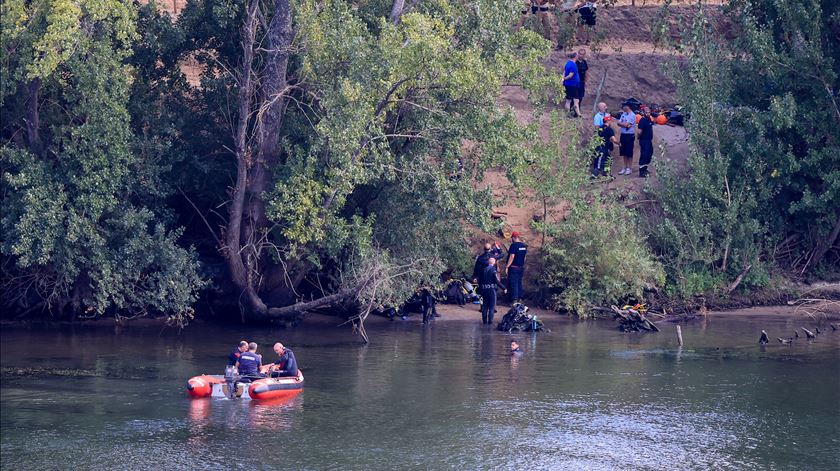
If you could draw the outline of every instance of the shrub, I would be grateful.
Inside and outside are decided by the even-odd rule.
[[[615,202],[599,200],[591,204],[578,204],[573,207],[565,222],[547,226],[546,230],[551,239],[544,247],[544,268],[538,282],[543,289],[551,293],[549,307],[556,310],[567,310],[586,318],[592,306],[620,303],[630,299],[641,299],[645,290],[649,290],[664,284],[665,279],[663,267],[650,252],[639,232],[634,214]]]

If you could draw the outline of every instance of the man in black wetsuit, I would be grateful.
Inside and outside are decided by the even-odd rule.
[[[230,354],[228,358],[228,366],[234,366],[238,361],[241,354],[249,350],[249,345],[247,341],[243,340],[239,344]]]
[[[487,265],[487,261],[491,256],[490,252],[492,247],[491,243],[485,243],[483,253],[477,256],[475,260],[473,274],[473,282],[477,283],[481,281],[482,274],[484,269]]]
[[[484,269],[480,281],[480,294],[482,298],[482,304],[481,308],[483,324],[492,324],[496,306],[496,291],[497,287],[505,288],[501,284],[496,266],[496,260],[492,257],[488,259],[487,265]]]
[[[274,350],[279,358],[271,365],[267,365],[262,372],[269,372],[271,377],[296,377],[298,374],[298,369],[295,356],[292,350],[285,347],[282,343],[279,342],[274,345]]]

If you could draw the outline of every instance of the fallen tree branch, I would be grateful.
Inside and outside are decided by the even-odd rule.
[[[357,293],[357,289],[344,289],[330,295],[307,302],[300,302],[284,307],[273,307],[268,309],[266,317],[274,319],[295,319],[306,313],[317,309],[334,305],[354,297]]]
[[[741,272],[736,278],[727,288],[726,293],[731,294],[738,286],[742,281],[751,268],[751,264],[748,264]]]

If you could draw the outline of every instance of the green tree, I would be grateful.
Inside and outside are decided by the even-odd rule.
[[[180,232],[166,229],[166,219],[156,215],[152,203],[165,192],[160,186],[161,156],[133,135],[127,106],[134,71],[126,62],[138,37],[135,27],[137,12],[134,5],[120,1],[3,1],[2,49],[2,206],[3,301],[19,310],[45,308],[61,313],[128,316],[164,314],[181,323],[191,315],[191,306],[202,283],[193,255],[176,244]]]
[[[373,284],[379,301],[395,302],[464,256],[464,221],[489,228],[490,191],[478,185],[485,169],[504,164],[523,152],[523,136],[511,112],[500,111],[496,100],[503,83],[520,83],[529,89],[535,102],[546,102],[556,91],[551,73],[534,63],[550,50],[547,43],[530,32],[511,33],[517,6],[485,1],[469,4],[450,2],[357,5],[343,0],[262,3],[250,1],[234,4],[212,1],[190,3],[179,21],[204,69],[202,97],[207,127],[196,134],[216,136],[226,133],[231,138],[221,144],[232,151],[236,166],[222,245],[231,278],[249,314],[256,318],[294,316],[305,310],[349,300],[370,300]],[[374,282],[399,272],[400,283]],[[213,112],[233,102],[231,116]],[[296,303],[308,293],[316,299]],[[372,258],[389,263],[371,265]]]
[[[592,139],[588,146],[582,146],[576,121],[562,118],[555,112],[550,115],[549,134],[545,140],[535,136],[523,157],[508,172],[510,180],[519,188],[521,201],[534,201],[542,207],[542,219],[532,224],[543,236],[539,257],[540,273],[536,281],[540,297],[550,309],[572,312],[581,317],[589,317],[592,307],[625,302],[631,299],[642,299],[646,291],[661,287],[665,281],[663,268],[650,251],[638,226],[637,215],[612,198],[602,193],[600,186],[594,186],[590,179],[591,159],[601,138]]]
[[[653,215],[648,225],[652,229],[653,243],[664,259],[674,288],[683,295],[715,290],[730,292],[737,288],[767,284],[774,261],[801,274],[818,267],[823,270],[836,269],[838,256],[835,246],[840,228],[840,116],[837,96],[838,38],[835,33],[839,11],[836,2],[796,0],[773,1],[749,0],[732,2],[727,8],[729,24],[713,24],[701,6],[680,46],[688,61],[678,76],[679,91],[689,114],[690,155],[687,170],[665,165],[660,167],[661,185],[655,190],[663,210]],[[735,28],[741,33],[730,41],[722,28]]]

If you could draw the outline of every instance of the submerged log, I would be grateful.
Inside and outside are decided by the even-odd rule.
[[[625,309],[620,309],[616,306],[611,306],[614,319],[618,321],[619,329],[625,332],[637,332],[642,331],[659,332],[659,328],[651,321],[645,317],[643,313],[631,308]]]

